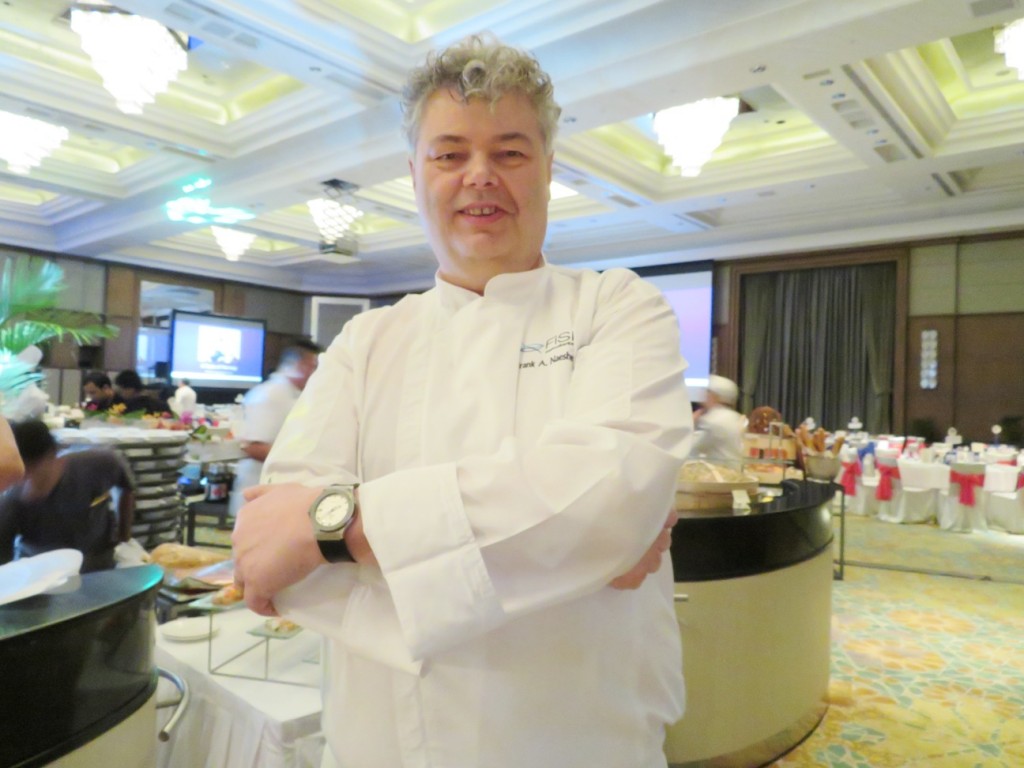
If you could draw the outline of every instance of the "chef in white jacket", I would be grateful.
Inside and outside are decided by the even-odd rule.
[[[664,728],[682,716],[684,701],[680,640],[674,609],[671,563],[667,556],[677,473],[690,448],[692,425],[674,314],[655,289],[624,269],[598,273],[550,266],[542,256],[557,115],[549,79],[530,56],[487,37],[471,37],[413,71],[403,97],[417,204],[439,265],[433,290],[354,317],[326,352],[271,450],[260,487],[249,491],[234,534],[236,575],[250,607],[269,616],[277,612],[329,638],[323,725],[329,748],[323,764],[356,768],[664,768]]]
[[[691,458],[705,460],[712,463],[741,469],[743,460],[743,440],[747,427],[747,418],[735,410],[739,392],[737,385],[730,379],[713,374],[709,379],[704,407],[694,415],[696,422],[696,437],[691,452]]]

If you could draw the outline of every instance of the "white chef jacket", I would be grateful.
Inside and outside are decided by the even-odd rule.
[[[684,701],[680,639],[674,608],[670,559],[636,591],[616,591],[606,584],[638,562],[664,524],[693,431],[674,314],[655,288],[623,269],[599,274],[546,266],[531,271],[496,276],[481,296],[438,280],[435,289],[353,318],[326,352],[268,457],[263,480],[321,485],[358,481],[363,528],[381,566],[325,565],[274,599],[282,614],[330,638],[323,729],[340,768],[664,768],[664,727],[682,716]]]
[[[267,380],[249,390],[243,399],[241,424],[233,430],[238,441],[274,443],[289,413],[297,401],[301,391],[282,372],[274,372]],[[229,513],[234,517],[245,502],[241,491],[259,483],[264,463],[252,458],[243,458],[237,462],[229,504]]]
[[[197,394],[194,389],[187,385],[182,384],[176,389],[174,397],[174,409],[177,414],[189,413],[194,411],[197,403]]]
[[[743,459],[743,436],[746,430],[747,418],[730,407],[722,405],[715,405],[706,410],[697,420],[696,429],[696,438],[691,453],[691,458],[702,458],[712,463],[719,464],[739,469]]]

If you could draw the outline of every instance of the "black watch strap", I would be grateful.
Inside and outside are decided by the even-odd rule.
[[[356,562],[343,538],[330,540],[317,538],[317,542],[322,554],[327,561],[332,563],[343,562]]]

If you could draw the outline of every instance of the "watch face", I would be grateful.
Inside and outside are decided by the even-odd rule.
[[[315,516],[317,525],[322,529],[331,530],[341,527],[347,521],[350,516],[352,505],[351,497],[346,494],[331,494],[322,499],[317,506]]]

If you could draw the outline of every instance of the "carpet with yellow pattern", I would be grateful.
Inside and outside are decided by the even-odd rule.
[[[876,559],[881,567],[846,566],[844,580],[833,582],[832,667],[829,710],[820,725],[803,743],[771,765],[783,768],[893,768],[901,766],[936,768],[1017,768],[1024,765],[1024,585],[999,578],[1018,579],[1024,571],[1024,538],[1001,534],[954,534],[925,526],[902,526],[856,518],[847,528],[847,558],[858,561]],[[959,577],[905,571],[907,567],[964,574]]]

